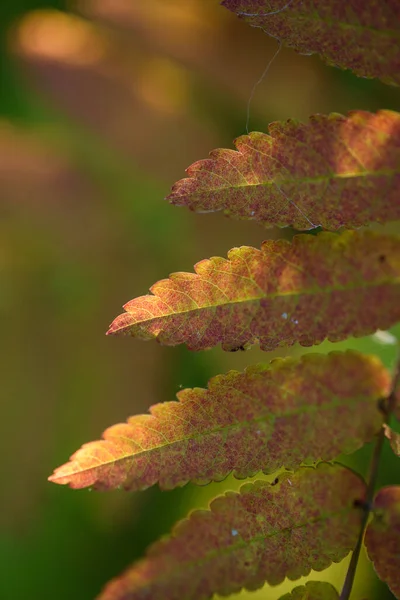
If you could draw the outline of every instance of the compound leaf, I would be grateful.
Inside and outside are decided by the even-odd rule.
[[[368,526],[365,538],[365,543],[369,557],[373,564],[379,578],[385,581],[397,599],[400,599],[400,486],[392,486],[379,489],[374,501],[374,517],[372,521]]]
[[[400,457],[400,434],[391,429],[388,425],[384,424],[385,434],[389,441],[390,441],[390,445],[394,453],[399,457]]]
[[[286,576],[294,580],[314,570],[323,570],[333,562],[340,562],[355,545],[363,512],[355,507],[356,501],[365,496],[365,484],[358,475],[342,466],[320,463],[317,468],[303,468],[293,474],[286,473],[281,475],[276,485],[263,481],[243,485],[239,493],[228,492],[212,501],[209,511],[196,511],[176,526],[170,538],[165,538],[150,548],[148,555],[119,578],[111,582],[100,596],[100,600],[141,600],[147,598],[154,600],[206,600],[216,593],[227,595],[238,591],[244,587],[250,590],[258,589],[266,581],[272,585],[280,584]]]
[[[268,134],[254,132],[235,139],[236,150],[219,149],[212,152],[209,159],[196,162],[187,171],[188,177],[177,182],[168,198],[173,204],[186,206],[197,212],[221,211],[234,218],[256,220],[268,227],[290,225],[298,229],[307,229],[319,225],[326,229],[334,230],[343,226],[350,228],[369,224],[374,221],[381,222],[400,219],[400,114],[387,110],[373,114],[362,111],[352,111],[347,117],[337,114],[312,116],[306,125],[292,120],[269,124]]]
[[[339,595],[337,591],[330,583],[310,581],[305,584],[307,585],[295,587],[292,592],[283,596],[278,600],[339,600]]]
[[[342,340],[351,335],[359,336],[371,333],[378,329],[387,329],[400,319],[400,238],[367,231],[360,232],[348,231],[340,235],[324,232],[316,236],[296,235],[291,243],[285,240],[269,240],[264,242],[260,250],[250,247],[235,248],[228,253],[228,259],[216,257],[199,262],[195,267],[196,273],[174,273],[167,279],[159,281],[151,289],[152,294],[133,299],[124,306],[126,312],[114,319],[107,334],[127,334],[146,340],[153,338],[166,345],[186,343],[189,349],[198,350],[209,348],[221,343],[223,349],[232,351],[259,341],[262,350],[271,350],[279,346],[290,346],[297,342],[304,346],[318,344],[326,338],[332,341]]]
[[[283,466],[294,469],[305,461],[330,460],[342,453],[352,453],[373,437],[383,424],[377,401],[389,392],[390,374],[376,358],[349,351],[327,355],[311,354],[297,360],[291,358],[274,360],[271,364],[249,367],[243,374],[233,371],[212,379],[207,389],[186,389],[178,393],[179,401],[154,405],[150,414],[131,417],[126,424],[118,424],[106,430],[103,440],[87,444],[71,457],[71,461],[57,469],[49,480],[76,488],[92,486],[98,489],[109,489],[121,485],[130,490],[144,489],[158,482],[162,488],[169,489],[191,481],[200,484],[223,479],[233,470],[236,477],[245,478],[261,470],[269,474]]]
[[[251,25],[259,28],[301,54],[319,54],[326,63],[345,69],[351,69],[357,76],[369,78],[378,77],[387,84],[400,85],[400,3],[396,0],[381,0],[377,2],[360,2],[356,0],[327,0],[323,2],[312,0],[223,0],[222,5],[245,20]]]

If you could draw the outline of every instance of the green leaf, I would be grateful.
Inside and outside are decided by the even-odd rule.
[[[380,489],[374,500],[374,517],[372,521],[368,526],[365,538],[365,543],[369,557],[373,564],[379,578],[386,582],[397,599],[400,599],[400,486],[391,486]]]
[[[334,230],[341,227],[354,228],[376,221],[381,222],[400,219],[400,113],[385,110],[374,114],[363,111],[352,111],[347,117],[337,114],[312,116],[306,125],[292,120],[270,124],[267,134],[254,132],[235,139],[236,151],[225,149],[214,150],[208,159],[195,162],[187,171],[189,177],[176,182],[168,198],[173,204],[182,205],[199,212],[221,211],[234,218],[256,220],[268,227],[290,225],[298,229],[307,229],[319,225],[326,229]]]
[[[294,588],[291,593],[282,596],[279,600],[339,600],[339,595],[337,591],[330,583],[310,581],[304,586],[299,586]]]
[[[352,453],[372,438],[382,425],[382,417],[376,401],[388,393],[391,377],[378,359],[349,351],[327,355],[309,354],[298,360],[292,358],[275,360],[269,365],[250,366],[244,373],[232,372],[211,379],[207,390],[198,388],[182,390],[178,395],[179,401],[154,405],[150,414],[131,417],[126,424],[118,424],[104,431],[104,440],[86,444],[72,456],[70,462],[58,468],[50,480],[56,483],[67,484],[74,488],[91,487],[106,489],[122,486],[130,490],[144,489],[158,482],[164,490],[183,485],[189,481],[200,484],[223,479],[232,471],[237,478],[249,477],[261,470],[268,474],[282,467],[295,468],[305,461],[331,460],[341,453]]]
[[[391,429],[388,425],[384,424],[385,434],[385,435],[388,439],[390,441],[390,445],[394,453],[399,457],[400,457],[400,434]]]
[[[326,63],[345,69],[350,69],[358,76],[368,78],[378,77],[387,84],[400,85],[400,5],[398,0],[379,0],[379,2],[360,2],[356,0],[325,0],[319,3],[312,0],[223,0],[222,5],[245,20],[251,25],[260,28],[273,37],[278,39],[301,54],[311,54],[318,53]]]
[[[228,492],[212,501],[209,511],[196,511],[175,527],[171,536],[163,539],[151,547],[146,557],[109,584],[100,596],[100,600],[137,600],[147,598],[154,600],[206,600],[216,593],[227,595],[243,588],[253,590],[262,586],[265,581],[272,585],[279,584],[286,577],[294,580],[314,570],[323,570],[333,562],[340,562],[355,545],[361,524],[362,511],[355,507],[355,501],[365,496],[365,484],[358,475],[342,466],[320,463],[317,468],[303,468],[293,474],[284,473],[275,484],[262,481],[243,485],[239,493]]]
[[[340,235],[323,232],[316,236],[304,235],[295,236],[292,242],[271,240],[264,242],[260,250],[249,247],[235,248],[228,253],[228,259],[216,257],[199,262],[195,267],[196,273],[174,273],[167,279],[159,281],[151,289],[152,294],[134,299],[123,306],[126,312],[115,319],[107,334],[128,334],[143,340],[155,338],[162,344],[173,345],[184,343],[192,350],[206,349],[221,343],[223,349],[232,351],[258,341],[262,350],[271,350],[280,346],[290,346],[297,342],[304,346],[311,346],[322,342],[326,337],[331,341],[340,341],[351,335],[358,336],[366,335],[378,329],[386,329],[400,320],[400,238],[367,231],[349,231]]]

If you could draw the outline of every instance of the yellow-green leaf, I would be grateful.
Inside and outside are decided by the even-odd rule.
[[[292,592],[283,596],[278,600],[339,600],[339,595],[337,591],[330,583],[311,581],[305,584],[307,585],[295,587]]]

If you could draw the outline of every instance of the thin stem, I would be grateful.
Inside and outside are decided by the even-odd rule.
[[[368,483],[365,501],[363,504],[364,515],[362,521],[359,535],[356,546],[353,552],[349,565],[341,595],[339,600],[349,600],[354,580],[359,557],[363,542],[364,534],[372,507],[382,451],[385,438],[385,429],[382,427],[377,439],[371,461],[369,471]],[[394,374],[391,392],[387,399],[383,409],[384,417],[384,422],[387,424],[396,405],[396,390],[400,383],[400,360],[398,360]]]

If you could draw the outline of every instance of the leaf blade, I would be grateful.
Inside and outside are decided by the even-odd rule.
[[[325,582],[309,581],[303,586],[298,586],[293,589],[292,592],[284,595],[278,600],[339,600],[339,595],[336,589],[329,583]]]
[[[381,111],[375,114],[364,111],[351,111],[347,117],[338,114],[315,115],[305,124],[292,121],[270,123],[267,134],[255,132],[235,139],[236,151],[219,149],[212,152],[209,159],[198,161],[187,169],[188,177],[177,182],[167,198],[171,203],[199,212],[221,211],[233,218],[260,221],[265,227],[290,226],[302,230],[319,225],[328,230],[335,230],[341,227],[354,228],[376,222],[384,222],[400,219],[400,114],[392,111]]]
[[[260,251],[250,247],[233,248],[228,254],[228,259],[216,257],[195,264],[195,273],[174,273],[170,277],[155,284],[151,289],[152,294],[134,299],[123,306],[126,312],[115,319],[109,329],[108,334],[125,334],[145,340],[156,338],[161,344],[172,345],[186,343],[190,350],[207,349],[221,343],[224,350],[233,350],[259,341],[262,350],[271,350],[279,346],[290,346],[297,342],[304,346],[316,345],[326,339],[339,341],[351,335],[359,336],[371,333],[378,329],[387,329],[400,319],[400,237],[382,235],[369,231],[359,232],[349,231],[339,235],[321,232],[318,236],[297,235],[291,243],[284,240],[264,242]]]
[[[383,0],[378,4],[371,5],[366,2],[362,5],[354,0],[333,0],[329,2],[317,3],[312,0],[294,0],[287,2],[280,0],[223,0],[222,5],[242,18],[251,25],[259,28],[301,54],[318,54],[328,64],[344,69],[351,69],[357,76],[369,78],[379,78],[385,83],[392,85],[400,85],[400,9],[396,0]]]
[[[400,486],[390,486],[380,489],[375,497],[374,504],[374,518],[368,525],[365,537],[365,544],[369,557],[373,564],[378,577],[386,583],[397,599],[400,599],[400,490]]]
[[[390,374],[376,358],[349,351],[344,353],[305,355],[301,360],[289,359],[274,360],[269,366],[258,365],[248,368],[243,373],[233,372],[211,379],[207,390],[198,388],[184,390],[178,393],[179,402],[170,402],[152,406],[150,415],[131,417],[126,424],[116,425],[106,430],[104,440],[87,444],[72,456],[70,462],[58,468],[49,479],[56,483],[69,484],[74,488],[91,487],[104,490],[121,486],[128,490],[142,490],[158,482],[162,489],[170,489],[190,482],[200,484],[223,480],[231,471],[239,479],[255,475],[259,470],[269,474],[283,467],[295,469],[303,462],[335,459],[341,453],[351,454],[372,438],[382,427],[382,416],[376,402],[390,390]]]
[[[261,481],[242,486],[240,493],[229,492],[213,500],[208,511],[196,511],[175,527],[171,537],[162,540],[151,547],[146,557],[108,585],[98,600],[138,600],[150,597],[154,600],[175,600],[179,598],[204,600],[216,593],[226,595],[244,588],[251,590],[259,588],[266,581],[272,585],[279,584],[286,576],[293,580],[309,573],[310,569],[323,570],[333,562],[338,562],[355,546],[362,515],[354,506],[354,500],[365,494],[365,485],[359,476],[342,466],[322,463],[316,468],[304,468],[291,475],[285,473],[276,485]]]

